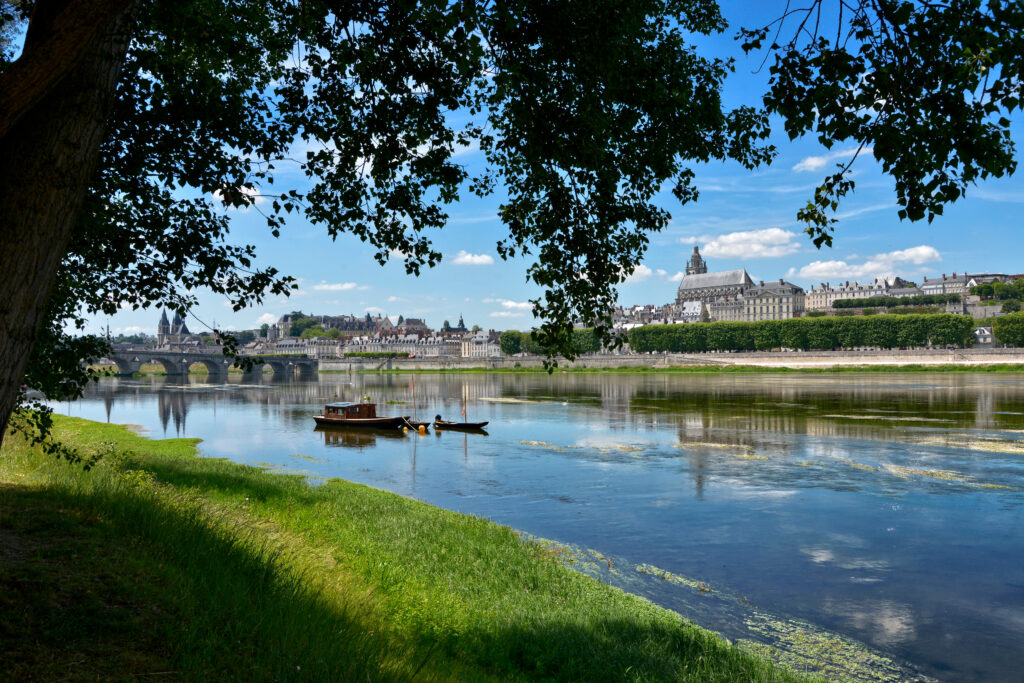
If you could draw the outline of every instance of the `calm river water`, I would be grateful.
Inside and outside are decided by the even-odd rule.
[[[1015,374],[799,375],[567,374],[545,375],[323,375],[314,381],[273,384],[175,384],[162,378],[104,379],[80,401],[57,408],[68,415],[142,426],[152,437],[201,437],[203,454],[322,477],[350,479],[486,518],[570,547],[582,569],[653,600],[728,636],[799,651],[808,641],[820,645],[797,668],[853,641],[867,645],[860,668],[848,675],[870,678],[874,664],[899,679],[920,676],[952,681],[1021,681],[1024,669],[1024,377]],[[365,396],[378,403],[378,413],[458,418],[465,402],[470,420],[490,420],[489,434],[386,434],[346,430],[315,431],[312,416],[331,398],[356,399]]]

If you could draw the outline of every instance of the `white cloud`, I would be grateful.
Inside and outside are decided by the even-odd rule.
[[[365,311],[370,312],[384,312],[384,309],[377,307],[373,306],[369,306],[365,308]]]
[[[674,274],[668,278],[669,281],[674,282],[680,282],[683,278],[685,273],[683,271],[679,271]]]
[[[407,299],[392,295],[388,297],[387,301],[390,303],[401,302],[407,302]]]
[[[874,255],[861,264],[852,264],[841,260],[815,261],[799,269],[791,268],[786,276],[815,280],[888,277],[900,274],[897,270],[905,273],[912,267],[941,261],[941,255],[935,248],[927,245],[920,245],[915,247]]]
[[[652,269],[640,263],[631,274],[627,276],[623,282],[625,284],[639,283],[648,280],[654,273]]]
[[[469,253],[464,250],[460,250],[457,255],[453,258],[452,263],[456,265],[488,265],[494,263],[494,259],[490,255],[484,254],[473,254]]]
[[[481,300],[482,303],[499,303],[505,310],[514,311],[528,311],[532,309],[532,304],[529,302],[519,302],[498,298],[486,298]]]
[[[884,210],[890,210],[895,208],[895,204],[879,204],[862,207],[842,212],[837,213],[835,217],[839,220],[844,220],[858,216],[867,213]]]
[[[809,172],[819,171],[825,167],[828,162],[840,159],[850,158],[857,152],[856,148],[849,149],[818,156],[810,156],[803,159],[791,168],[797,172],[811,171]],[[870,154],[874,149],[870,147],[866,147],[861,150],[860,154]]]
[[[256,321],[257,326],[264,324],[268,324],[272,325],[277,323],[278,316],[270,313],[265,313],[260,316]]]
[[[510,311],[496,311],[490,313],[490,317],[501,318],[515,318],[524,317],[525,313]]]
[[[1020,203],[1024,203],[1024,193],[1016,191],[1004,191],[984,189],[975,189],[968,196],[973,198],[996,202]]]
[[[117,334],[127,334],[152,333],[152,328],[137,326],[128,326],[126,327],[122,327],[116,328],[112,331]]]
[[[769,228],[760,230],[738,231],[716,236],[706,235],[695,238],[681,238],[682,243],[704,243],[702,254],[706,256],[741,259],[766,258],[777,258],[798,252],[801,246],[797,233],[779,228]]]
[[[318,291],[351,291],[355,290],[364,291],[370,288],[368,285],[359,285],[353,282],[337,283],[327,283],[322,280],[320,284],[313,285],[312,289]]]

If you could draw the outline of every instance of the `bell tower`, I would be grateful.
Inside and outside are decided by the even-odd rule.
[[[707,273],[707,268],[706,263],[699,253],[698,245],[693,247],[693,252],[684,272],[688,275],[699,274],[703,274]]]

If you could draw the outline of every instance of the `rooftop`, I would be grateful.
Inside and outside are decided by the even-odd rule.
[[[735,286],[750,286],[754,283],[744,269],[684,275],[679,286],[679,291],[712,287]]]

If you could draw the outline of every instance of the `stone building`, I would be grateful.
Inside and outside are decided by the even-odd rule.
[[[694,246],[693,252],[677,291],[675,302],[679,307],[689,301],[699,301],[710,307],[711,303],[723,298],[740,296],[755,284],[744,269],[708,273],[706,263],[699,253],[698,247]]]
[[[197,345],[201,343],[199,335],[192,334],[179,313],[175,312],[174,316],[172,321],[168,321],[166,311],[162,311],[157,330],[157,344],[161,346],[192,345]]]
[[[498,338],[498,334],[493,330],[487,332],[481,331],[474,333],[470,333],[463,337],[461,344],[461,356],[466,357],[478,358],[487,357],[497,357],[502,355]]]
[[[921,288],[924,294],[958,294],[962,295],[967,293],[967,288],[968,278],[965,272],[958,276],[955,272],[949,277],[944,272],[940,278],[930,278],[925,277],[922,283]]]
[[[726,296],[714,301],[707,305],[710,320],[715,321],[726,321],[733,322],[746,320],[745,306],[743,294],[742,295]]]
[[[750,322],[766,320],[780,320],[803,316],[805,308],[805,293],[803,289],[796,285],[781,279],[767,283],[762,282],[756,287],[746,291],[743,296],[744,319]]]
[[[328,316],[320,315],[314,315],[308,316],[316,319],[317,323],[326,330],[331,329],[337,329],[341,332],[341,336],[354,336],[370,334],[381,328],[385,320],[388,327],[392,324],[379,315],[375,319],[367,313],[364,317],[349,315]],[[289,313],[280,318],[275,326],[277,331],[277,338],[284,338],[290,336],[290,331],[293,320]]]
[[[925,293],[913,287],[911,283],[898,277],[891,280],[883,278],[877,278],[869,283],[847,282],[834,286],[829,283],[821,283],[806,294],[806,309],[813,311],[833,309],[832,303],[837,300],[857,299],[884,296],[909,296]]]

